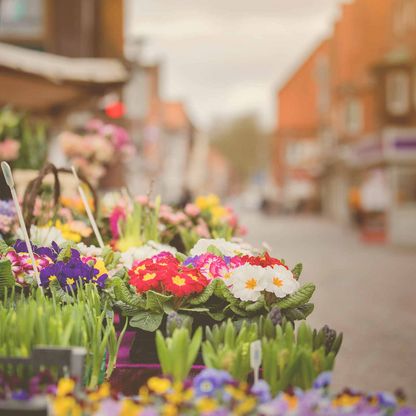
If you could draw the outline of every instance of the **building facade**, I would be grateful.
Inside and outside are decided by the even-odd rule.
[[[369,212],[381,212],[385,214],[388,240],[401,244],[416,244],[416,233],[410,231],[416,227],[416,0],[355,0],[341,6],[339,18],[334,25],[331,36],[320,45],[279,91],[279,110],[277,120],[276,147],[285,149],[275,153],[290,161],[291,147],[296,146],[298,136],[310,135],[317,148],[317,174],[310,181],[319,193],[322,207],[324,212],[342,222],[348,222],[351,218],[351,194],[354,189],[360,189],[360,204],[362,209]],[[281,163],[276,168],[277,180],[290,189],[291,168]],[[290,116],[292,133],[287,133],[287,127]],[[304,165],[305,160],[298,160],[299,165]],[[302,132],[306,124],[309,130]]]

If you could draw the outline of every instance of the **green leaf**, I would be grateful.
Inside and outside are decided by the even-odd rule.
[[[253,303],[253,302],[248,305],[246,305],[244,309],[248,312],[257,312],[262,309],[263,309],[265,305],[264,300],[265,299],[261,299],[257,301]]]
[[[71,252],[72,244],[67,242],[60,252],[57,258],[57,261],[64,261],[64,262],[70,259],[71,257]]]
[[[216,279],[217,283],[215,288],[214,293],[218,298],[226,300],[229,304],[234,304],[238,302],[238,301],[230,291],[226,285],[225,282],[219,279]]]
[[[0,254],[5,254],[9,250],[9,246],[7,244],[4,240],[0,238]]]
[[[303,305],[302,305],[297,308],[299,310],[304,314],[305,318],[311,314],[313,312],[314,308],[314,304],[312,303],[307,303]]]
[[[11,262],[8,260],[0,260],[0,298],[2,299],[6,290],[9,288],[13,288],[15,285],[15,280],[11,267]]]
[[[150,290],[146,292],[146,309],[149,310],[157,312],[163,312],[164,310],[164,304],[170,301],[173,297],[173,295],[166,295]]]
[[[163,317],[163,313],[155,313],[147,311],[142,311],[137,314],[131,318],[130,322],[130,326],[141,329],[146,331],[153,332],[159,327],[162,321]]]
[[[216,247],[214,245],[210,245],[210,247],[209,245],[206,251],[209,253],[222,257],[223,255],[221,251]]]
[[[297,263],[293,269],[292,268],[292,272],[293,274],[295,279],[298,280],[302,272],[303,268],[303,267],[302,263]]]
[[[300,289],[291,295],[288,296],[277,302],[277,306],[281,309],[294,308],[301,305],[307,303],[312,296],[315,290],[315,285],[312,283],[308,283],[303,285]]]
[[[208,308],[200,307],[195,307],[193,308],[181,308],[178,310],[182,311],[191,312],[195,312],[202,313],[209,312],[209,310]]]
[[[180,252],[177,252],[175,255],[176,259],[181,262],[181,263],[185,261],[187,257],[186,255]]]
[[[290,321],[292,322],[296,320],[303,320],[306,318],[303,312],[297,308],[290,308],[282,310],[283,315]]]
[[[210,282],[200,294],[190,299],[189,303],[192,305],[198,305],[205,304],[213,294],[217,285],[217,281],[220,281],[217,279],[215,279]]]
[[[332,346],[331,351],[332,353],[333,351],[334,355],[337,355],[342,344],[343,336],[343,335],[344,334],[340,333],[335,340]]]
[[[114,288],[114,292],[116,300],[120,301],[130,306],[136,307],[142,309],[146,309],[146,301],[143,296],[131,293],[125,282],[118,277],[112,279],[110,284]]]
[[[216,321],[223,321],[225,318],[225,314],[222,312],[207,312],[207,313],[210,317]]]

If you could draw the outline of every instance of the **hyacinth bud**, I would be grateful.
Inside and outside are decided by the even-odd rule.
[[[281,310],[277,307],[273,307],[268,314],[268,318],[272,321],[273,325],[281,325],[282,321],[282,317]]]
[[[192,326],[192,318],[188,316],[181,315],[174,311],[170,312],[167,316],[166,328],[167,334],[168,336],[172,336],[173,333],[175,329],[184,327],[188,329],[191,334]]]
[[[328,354],[331,350],[333,344],[336,338],[336,331],[332,329],[327,325],[326,325],[322,328],[323,334],[324,332],[325,339],[324,343],[326,352]]]

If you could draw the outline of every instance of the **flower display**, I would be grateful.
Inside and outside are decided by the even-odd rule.
[[[119,275],[114,277],[110,283],[116,288],[116,301],[121,310],[132,316],[131,325],[150,331],[156,330],[161,323],[166,310],[170,309],[187,315],[202,314],[215,321],[221,321],[227,318],[254,317],[265,313],[275,307],[289,320],[304,319],[312,312],[313,306],[309,301],[315,289],[314,285],[310,283],[300,286],[298,281],[301,267],[297,265],[292,271],[280,260],[271,256],[267,253],[257,254],[224,255],[216,248],[229,243],[222,239],[216,240],[201,241],[199,245],[208,247],[208,251],[190,257],[163,251],[145,259],[133,261],[124,279]],[[224,250],[227,254],[236,252],[245,253],[249,251],[237,250],[238,244],[232,243],[233,250],[228,251]],[[136,295],[129,298],[121,287],[133,289]],[[146,319],[146,313],[152,313],[152,320]]]
[[[142,229],[147,224],[154,227],[158,231],[156,241],[166,244],[172,243],[181,251],[188,252],[197,243],[200,238],[221,240],[221,238],[228,242],[234,237],[243,235],[243,228],[238,225],[238,220],[231,208],[226,208],[219,204],[213,206],[203,202],[205,197],[196,198],[201,208],[195,203],[187,204],[182,210],[162,203],[158,197],[154,202],[147,196],[141,195],[131,199],[126,199],[126,195],[117,195],[111,194],[103,197],[102,212],[105,228],[104,234],[113,239],[115,247],[125,246],[126,239],[122,231],[139,212],[153,218],[150,220],[143,220],[141,224]],[[135,240],[129,241],[130,247],[134,244],[141,245],[145,242],[137,236]],[[246,254],[250,253],[250,246],[244,247],[240,244],[236,243]],[[237,246],[230,245],[227,250],[237,249]],[[212,200],[219,201],[218,197],[210,196]],[[207,251],[201,247],[201,252]]]
[[[211,253],[207,253],[196,255],[185,260],[185,264],[191,264],[199,268],[202,274],[209,279],[218,278],[223,279],[233,295],[237,298],[243,301],[257,301],[260,297],[262,292],[268,292],[273,294],[278,298],[282,298],[297,291],[300,286],[293,274],[280,260],[272,257],[266,252],[262,255],[255,256],[249,255],[233,255],[232,257],[228,255],[216,255]],[[230,248],[236,243],[231,243],[224,240],[201,240],[197,244],[197,248],[191,250],[191,253],[199,253],[202,247],[212,248],[226,254],[237,252],[240,250]]]
[[[47,289],[52,281],[57,281],[64,291],[72,291],[76,290],[78,285],[88,283],[93,283],[102,288],[105,286],[105,282],[108,277],[108,272],[102,261],[91,257],[86,257],[82,258],[77,250],[71,248],[69,257],[63,261],[58,261],[43,268],[40,272],[40,277],[41,285]]]
[[[59,141],[63,152],[73,165],[79,169],[93,184],[97,184],[100,179],[106,174],[107,168],[116,157],[125,158],[134,151],[134,146],[126,130],[120,126],[105,123],[100,120],[94,119],[86,124],[83,134],[66,131],[60,134]]]
[[[107,383],[95,389],[77,392],[73,380],[69,378],[60,379],[57,385],[50,384],[49,378],[44,376],[46,380],[43,390],[48,392],[53,414],[57,416],[81,414],[86,415],[119,416],[195,415],[200,414],[208,416],[236,415],[247,416],[261,415],[292,416],[339,416],[343,415],[360,416],[374,415],[381,416],[412,416],[416,414],[416,410],[403,404],[400,398],[385,392],[370,394],[347,389],[331,395],[326,389],[303,390],[299,389],[283,392],[272,398],[267,384],[262,380],[252,386],[235,382],[228,373],[207,368],[194,378],[182,383],[173,383],[170,379],[158,377],[150,377],[135,396],[124,396]],[[26,394],[27,389],[22,392]]]
[[[49,246],[37,246],[32,244],[32,248],[37,268],[40,274],[40,278],[41,284],[44,288],[48,288],[52,282],[56,282],[63,289],[67,291],[72,291],[77,289],[78,284],[93,283],[102,289],[109,275],[109,272],[102,258],[90,256],[82,256],[78,250],[67,247],[63,250],[55,241]],[[34,283],[34,272],[33,265],[28,252],[26,243],[21,240],[17,240],[13,247],[9,248],[0,258],[10,261],[11,266],[11,270],[17,283],[22,286],[28,286]]]
[[[163,252],[151,258],[143,261],[133,263],[133,268],[129,270],[130,284],[135,287],[138,293],[142,293],[151,289],[181,297],[199,293],[207,286],[208,281],[197,268],[192,268],[181,265],[179,261],[171,253]]]
[[[17,240],[13,247],[6,251],[0,258],[10,261],[12,271],[17,283],[20,285],[25,286],[30,285],[34,280],[34,271],[32,262],[28,252],[27,246],[25,242],[20,240]],[[37,268],[39,270],[43,269],[54,262],[60,249],[55,243],[50,247],[39,247],[32,244],[32,248]]]

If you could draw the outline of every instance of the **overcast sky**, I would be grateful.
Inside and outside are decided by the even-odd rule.
[[[144,57],[150,61],[160,60],[163,64],[163,94],[168,99],[183,99],[197,125],[208,127],[214,119],[238,115],[247,112],[256,112],[265,126],[270,127],[274,125],[275,104],[274,93],[276,89],[310,50],[330,31],[340,0],[130,0],[128,12],[127,33],[145,37]]]

